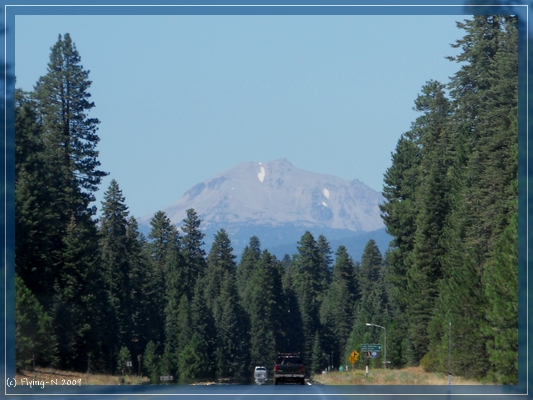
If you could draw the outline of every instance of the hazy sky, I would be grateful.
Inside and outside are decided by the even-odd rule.
[[[316,172],[331,174],[350,180],[357,178],[375,190],[382,191],[383,175],[391,162],[391,155],[401,134],[408,130],[418,114],[412,110],[415,98],[426,81],[433,79],[446,83],[460,66],[443,58],[459,52],[449,46],[465,33],[456,27],[455,21],[462,21],[466,16],[129,16],[18,16],[15,20],[16,49],[15,68],[17,87],[29,91],[46,71],[50,50],[60,34],[70,33],[93,83],[89,90],[96,105],[89,116],[99,118],[101,169],[110,173],[97,192],[98,208],[111,179],[118,180],[131,215],[139,217],[165,208],[177,200],[192,186],[245,161],[265,162],[286,157],[294,166]]]

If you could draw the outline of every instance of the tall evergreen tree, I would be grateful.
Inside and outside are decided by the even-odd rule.
[[[127,220],[129,213],[124,198],[117,182],[113,179],[104,195],[104,199],[102,203],[102,214],[100,228],[100,243],[102,265],[104,270],[107,296],[110,307],[106,317],[107,344],[112,354],[111,359],[115,360],[121,347],[131,344],[131,333],[133,332],[131,303],[129,297],[131,292],[130,277],[131,270],[130,261],[130,246],[127,235]]]
[[[486,335],[490,338],[487,345],[490,360],[494,367],[494,378],[501,384],[518,384],[518,378],[518,251],[518,217],[516,213],[512,216],[511,222],[506,229],[495,246],[493,256],[485,268],[484,273],[485,290],[488,301],[486,312],[488,324]]]
[[[163,358],[163,367],[167,375],[178,376],[178,371],[179,354],[181,350],[179,343],[180,332],[183,328],[179,324],[179,317],[181,298],[185,292],[182,286],[183,278],[183,260],[181,259],[179,237],[177,231],[173,230],[175,234],[175,239],[169,244],[169,248],[166,256],[167,262],[165,269],[166,273],[165,313],[165,346]]]
[[[250,296],[251,294],[249,282],[256,266],[261,256],[260,240],[256,236],[252,236],[248,244],[243,251],[237,271],[237,286],[243,307],[248,314],[250,314],[249,305],[250,307]]]
[[[200,227],[202,221],[198,216],[195,210],[191,208],[186,211],[187,216],[183,221],[182,230],[184,234],[182,242],[183,249],[182,253],[185,259],[184,272],[184,287],[189,289],[188,294],[190,299],[192,296],[192,288],[194,288],[197,280],[204,275],[206,267],[206,262],[205,258],[206,254],[202,247],[204,244],[203,239],[205,234],[201,232]]]
[[[296,267],[291,261],[289,265],[285,267],[282,279],[283,291],[283,296],[285,304],[282,315],[281,326],[282,334],[283,338],[280,350],[284,352],[303,352],[302,339],[304,336],[302,316],[300,311],[295,280],[296,280]],[[285,263],[287,263],[287,258],[284,258]]]
[[[366,322],[381,325],[388,321],[387,314],[387,297],[385,291],[384,273],[382,267],[383,260],[380,252],[374,240],[371,239],[366,245],[362,256],[360,269],[358,273],[358,280],[360,287],[360,298],[355,305],[355,316],[352,329],[345,350],[345,357],[344,361],[347,361],[350,352],[354,350],[360,351],[362,343],[384,343],[380,332],[366,326]],[[373,342],[368,342],[368,340],[373,340]]]
[[[16,320],[15,327],[15,339],[16,367],[21,369],[34,362],[38,365],[44,366],[53,365],[57,362],[57,339],[54,333],[52,323],[52,318],[47,314],[28,288],[26,288],[22,279],[16,275],[16,290],[15,313]]]
[[[320,329],[320,321],[319,316],[320,302],[322,294],[322,274],[320,268],[320,254],[315,240],[311,233],[306,231],[298,243],[298,252],[295,256],[296,273],[295,274],[295,286],[298,299],[299,308],[303,324],[303,329],[304,335],[302,343],[304,359],[312,360],[315,333]]]
[[[128,300],[131,304],[130,308],[132,329],[131,336],[132,338],[131,351],[134,363],[138,362],[138,356],[143,354],[149,340],[150,324],[149,326],[150,314],[149,294],[151,278],[150,262],[146,251],[147,245],[146,239],[143,234],[138,232],[138,224],[135,218],[131,216],[128,221],[126,229],[126,234],[129,252],[128,253],[130,291],[128,295]],[[136,364],[137,371],[139,366]]]
[[[173,267],[173,263],[177,262],[178,252],[176,248],[179,244],[178,232],[164,212],[158,211],[154,216],[150,222],[152,228],[148,238],[152,241],[148,244],[152,266],[151,280],[148,291],[150,312],[151,317],[149,325],[150,327],[149,339],[153,341],[158,349],[164,344],[165,309],[167,304],[165,295],[170,268],[178,268],[178,266]],[[173,276],[172,283],[178,282],[179,278]]]
[[[430,80],[422,89],[422,94],[415,100],[416,110],[424,114],[417,119],[416,124],[419,130],[422,156],[420,167],[420,184],[416,191],[418,212],[416,219],[417,230],[414,236],[413,250],[410,254],[410,265],[407,275],[407,293],[408,303],[406,312],[409,322],[408,336],[416,353],[422,355],[427,353],[429,341],[427,330],[428,324],[434,312],[434,304],[439,292],[438,288],[442,275],[441,259],[445,252],[441,237],[449,210],[448,194],[450,190],[448,178],[448,168],[452,161],[449,151],[449,127],[450,105],[444,94],[444,85]]]
[[[354,316],[353,311],[355,304],[355,295],[356,293],[354,271],[354,264],[345,247],[340,245],[336,253],[336,261],[333,270],[333,278],[326,297],[321,309],[322,336],[329,344],[326,348],[327,353],[332,356],[332,363],[337,366],[341,364],[345,351],[345,347],[353,325]]]
[[[53,314],[56,335],[58,342],[58,354],[60,361],[60,365],[63,369],[84,370],[88,363],[89,354],[92,353],[97,359],[102,356],[100,346],[107,338],[101,336],[98,316],[102,306],[106,304],[106,299],[102,290],[103,282],[101,278],[102,272],[99,267],[98,249],[95,237],[94,227],[85,223],[79,223],[73,215],[64,238],[64,252],[63,256],[64,272],[56,282],[54,288],[56,293],[54,300]]]
[[[39,117],[43,127],[50,161],[57,162],[60,167],[57,172],[61,173],[62,187],[66,189],[70,188],[75,191],[64,193],[68,206],[68,210],[86,212],[90,203],[95,200],[93,193],[97,190],[102,178],[107,174],[99,170],[98,152],[96,147],[100,139],[96,133],[99,119],[87,117],[94,104],[89,100],[91,95],[88,91],[92,83],[89,79],[89,71],[83,69],[80,56],[68,32],[63,38],[60,34],[58,40],[51,50],[50,61],[48,65],[47,74],[40,78],[34,89],[34,97],[37,102]],[[94,207],[89,209],[93,215],[97,211]],[[61,187],[57,187],[59,195]]]
[[[210,379],[215,378],[217,364],[216,351],[217,335],[214,318],[211,310],[207,307],[204,295],[202,280],[197,280],[191,304],[191,340],[184,350],[180,353],[180,379],[184,380],[209,378]]]
[[[428,360],[442,366],[443,348],[438,344],[444,341],[443,319],[452,321],[453,361],[452,369],[454,373],[478,378],[486,375],[490,368],[488,349],[483,344],[491,341],[491,334],[486,328],[490,323],[487,319],[488,298],[485,286],[490,280],[484,271],[489,266],[494,247],[511,219],[517,196],[516,186],[512,185],[517,175],[517,162],[514,156],[518,133],[513,129],[517,111],[517,17],[492,16],[480,15],[457,25],[467,33],[453,46],[462,49],[461,55],[451,59],[462,63],[461,69],[451,78],[450,93],[454,100],[453,127],[459,134],[456,140],[458,171],[450,191],[454,194],[450,216],[443,234],[447,247],[443,262],[444,280],[441,291],[441,298],[430,328],[433,333]]]
[[[387,201],[380,206],[382,218],[389,234],[393,237],[387,256],[387,266],[386,273],[387,291],[391,304],[396,308],[398,318],[396,318],[397,327],[400,332],[401,342],[397,362],[401,365],[413,365],[417,363],[416,357],[407,333],[409,327],[406,309],[409,303],[406,293],[408,272],[412,259],[408,256],[414,250],[417,212],[416,191],[420,184],[419,171],[422,156],[418,132],[414,123],[410,131],[401,136],[392,155],[392,164],[385,173],[383,195]]]
[[[225,270],[222,278],[220,295],[217,299],[214,307],[215,313],[215,323],[217,331],[217,375],[220,377],[227,377],[242,381],[250,377],[250,352],[249,325],[247,316],[242,308],[238,299],[234,275],[230,270]]]
[[[236,268],[235,258],[229,237],[228,236],[224,229],[220,229],[215,235],[214,241],[207,259],[207,268],[204,281],[205,285],[205,296],[208,307],[209,307],[214,311],[215,304],[221,292],[221,288],[225,273],[228,272],[233,276],[235,276]]]
[[[283,296],[282,279],[281,272],[275,258],[266,249],[261,255],[261,257],[248,282],[250,293],[248,308],[250,317],[250,335],[251,345],[250,349],[252,365],[273,365],[277,357],[277,353],[282,349],[282,321],[285,304]]]
[[[321,263],[321,272],[323,276],[322,281],[322,290],[325,290],[331,281],[332,275],[332,266],[333,260],[331,256],[332,252],[330,245],[324,235],[319,235],[317,242],[317,247],[319,252]]]
[[[16,159],[15,170],[15,238],[16,272],[46,310],[50,310],[52,303],[54,278],[52,266],[49,262],[50,252],[55,248],[50,236],[51,228],[54,224],[54,217],[45,211],[53,200],[49,189],[47,165],[44,160],[44,145],[42,135],[42,128],[37,119],[35,102],[31,101],[28,94],[18,89],[15,96],[15,155]]]

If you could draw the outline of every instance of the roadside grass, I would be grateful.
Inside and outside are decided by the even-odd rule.
[[[325,385],[448,385],[448,375],[441,373],[433,373],[425,372],[422,367],[410,367],[401,369],[373,369],[369,370],[368,378],[365,375],[365,370],[354,370],[346,372],[331,371],[326,374],[318,374],[313,376],[313,380]],[[486,383],[460,377],[452,376],[452,385],[481,385]]]
[[[51,368],[40,368],[36,367],[35,371],[29,370],[23,370],[19,373],[17,372],[15,377],[17,384],[21,383],[23,378],[29,380],[49,382],[52,380],[57,381],[57,385],[62,385],[63,381],[73,381],[73,380],[82,385],[118,385],[122,384],[129,385],[137,385],[149,383],[149,377],[140,377],[136,375],[125,375],[123,384],[121,382],[121,378],[119,375],[83,373],[59,370]]]

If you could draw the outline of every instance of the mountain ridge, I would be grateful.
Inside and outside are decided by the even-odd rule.
[[[377,204],[383,201],[382,195],[356,179],[349,181],[330,175],[311,172],[295,167],[287,159],[279,159],[268,163],[248,162],[239,164],[187,190],[179,200],[163,210],[174,224],[180,224],[185,217],[187,209],[193,208],[204,221],[205,228],[214,223],[245,223],[276,226],[288,223],[304,226],[322,226],[335,229],[347,229],[353,231],[371,231],[384,227]],[[154,213],[138,219],[143,223],[148,223]]]

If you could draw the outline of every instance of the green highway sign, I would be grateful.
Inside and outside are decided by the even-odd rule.
[[[381,351],[382,349],[382,348],[381,344],[362,344],[361,350],[362,352],[375,351]]]

